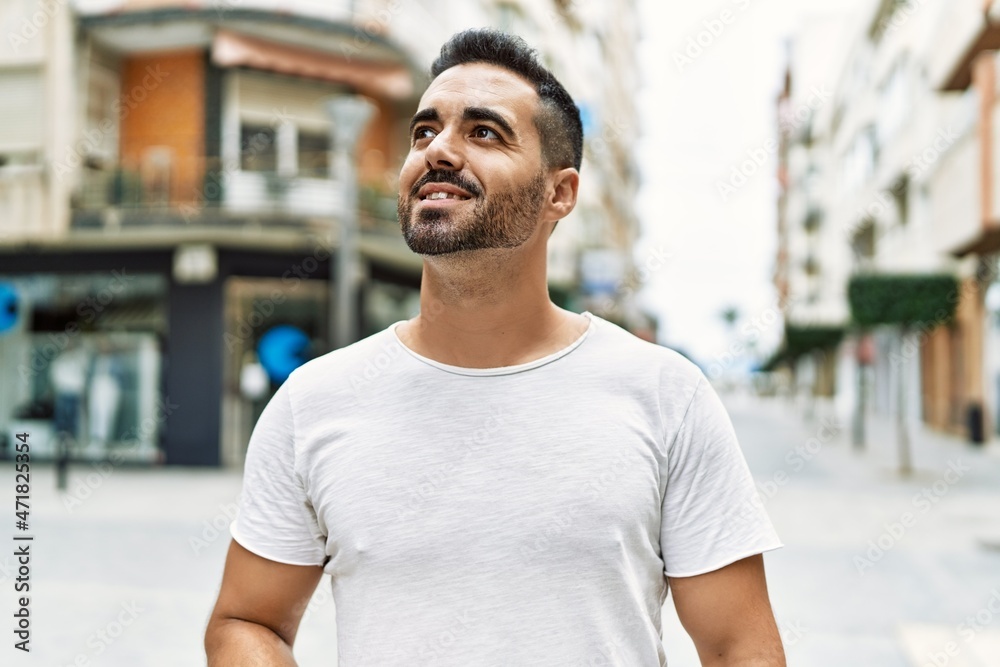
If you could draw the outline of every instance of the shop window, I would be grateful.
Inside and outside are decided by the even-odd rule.
[[[33,457],[43,460],[55,457],[60,437],[66,440],[75,459],[103,460],[113,456],[118,460],[153,462],[160,459],[159,438],[166,417],[160,410],[162,344],[166,331],[166,280],[158,275],[98,273],[54,275],[0,276],[0,282],[18,299],[17,318],[0,338],[0,374],[17,380],[0,385],[0,453],[9,459],[14,433],[31,433]]]

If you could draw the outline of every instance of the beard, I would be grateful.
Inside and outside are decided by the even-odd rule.
[[[439,255],[463,251],[503,248],[515,248],[525,243],[535,232],[544,200],[545,186],[544,174],[541,170],[526,184],[484,198],[480,189],[453,172],[435,170],[429,172],[415,183],[408,197],[399,196],[397,209],[398,217],[404,239],[413,253],[424,255]],[[453,184],[471,194],[474,204],[471,211],[458,212],[449,210],[423,209],[414,220],[413,205],[417,192],[424,184],[436,182]]]

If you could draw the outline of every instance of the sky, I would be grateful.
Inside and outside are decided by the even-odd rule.
[[[786,40],[804,14],[829,10],[829,3],[818,0],[714,0],[696,3],[677,0],[638,0],[643,34],[637,50],[644,83],[638,99],[642,129],[638,152],[642,180],[637,204],[644,234],[634,253],[639,266],[658,248],[669,255],[669,262],[659,271],[652,271],[639,301],[660,319],[659,342],[685,351],[705,367],[738,368],[726,354],[730,345],[755,342],[763,355],[775,348],[781,340],[780,310],[772,280],[777,239],[777,155],[773,150],[777,137],[776,100],[783,79]],[[722,191],[720,184],[731,185],[732,171],[749,158],[761,165],[740,187]],[[734,331],[728,331],[719,313],[728,307],[736,307],[741,315]],[[846,11],[870,0],[845,0],[838,5]]]

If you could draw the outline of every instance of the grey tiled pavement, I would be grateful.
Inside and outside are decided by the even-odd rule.
[[[895,475],[893,425],[877,418],[871,425],[869,449],[861,455],[853,452],[844,431],[829,438],[818,417],[807,421],[803,409],[785,401],[727,397],[726,401],[773,520],[787,547],[766,555],[772,601],[786,641],[789,665],[873,667],[1000,667],[1000,615],[987,610],[995,590],[1000,601],[1000,443],[981,448],[922,430],[914,434],[916,474],[906,481]],[[52,467],[35,465],[32,474],[32,652],[27,655],[13,649],[13,467],[0,465],[0,506],[9,506],[9,527],[0,531],[0,614],[5,620],[0,665],[146,667],[203,666],[202,632],[219,584],[228,539],[227,526],[241,483],[240,473],[183,469],[115,469],[106,477],[85,464],[72,469],[69,489],[87,497],[71,508],[56,491]],[[336,665],[335,616],[327,579],[323,580],[300,632],[296,652],[303,667]],[[664,614],[664,637],[672,667],[697,666],[696,654],[668,604]],[[859,566],[859,561],[879,539],[889,549]],[[960,634],[957,625],[980,614],[977,627]],[[946,476],[950,461],[971,470]],[[901,534],[894,526],[909,512],[912,518]],[[913,498],[927,488],[926,511]]]

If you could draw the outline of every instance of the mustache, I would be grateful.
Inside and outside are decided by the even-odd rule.
[[[463,178],[455,172],[444,170],[430,170],[422,177],[416,181],[410,192],[410,197],[416,197],[419,190],[424,186],[430,183],[444,183],[456,186],[464,190],[473,196],[478,197],[482,194],[480,188],[475,184]]]

